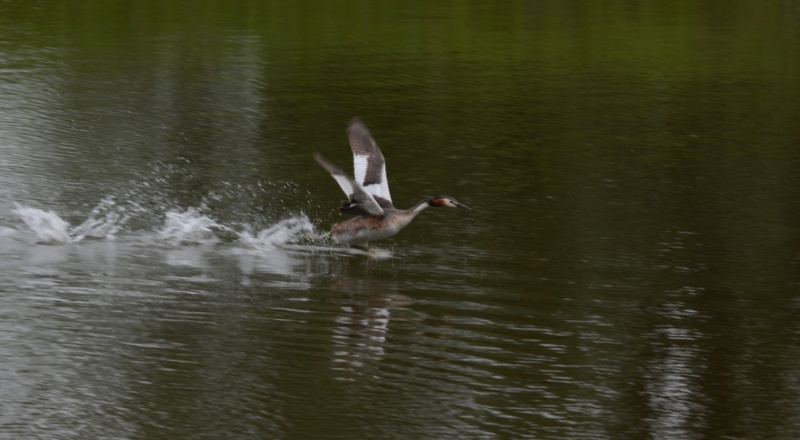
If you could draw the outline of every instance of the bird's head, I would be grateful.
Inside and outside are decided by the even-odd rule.
[[[465,209],[470,209],[469,207],[459,202],[455,199],[451,197],[447,196],[433,196],[428,201],[428,205],[432,207],[443,207]]]

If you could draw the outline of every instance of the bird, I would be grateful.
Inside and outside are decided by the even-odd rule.
[[[315,161],[333,177],[348,197],[340,206],[339,211],[356,217],[333,225],[329,234],[338,243],[361,248],[369,248],[369,242],[392,237],[411,222],[419,213],[430,207],[443,207],[470,210],[468,206],[449,196],[441,196],[426,197],[408,209],[398,209],[393,205],[388,184],[385,159],[378,145],[374,140],[369,130],[360,118],[356,117],[349,122],[346,130],[353,155],[355,179],[351,177],[319,153],[314,154]]]

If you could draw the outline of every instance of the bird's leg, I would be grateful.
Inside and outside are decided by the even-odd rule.
[[[330,231],[324,233],[319,235],[315,235],[309,230],[305,230],[306,236],[308,239],[313,240],[322,240],[326,238],[330,235]]]

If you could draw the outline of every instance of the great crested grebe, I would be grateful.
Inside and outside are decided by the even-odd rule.
[[[354,218],[333,225],[330,234],[336,242],[353,246],[367,247],[368,242],[393,236],[406,226],[421,212],[429,207],[444,207],[466,209],[471,209],[449,196],[437,196],[425,198],[407,210],[396,209],[392,203],[386,173],[385,161],[380,149],[373,139],[365,124],[358,118],[354,118],[348,125],[347,132],[353,155],[355,179],[348,176],[338,167],[318,153],[313,156],[318,164],[328,171],[348,196],[348,200],[344,201],[339,209],[342,213],[354,215]]]

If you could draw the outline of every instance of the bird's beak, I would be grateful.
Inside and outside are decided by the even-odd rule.
[[[458,202],[457,201],[456,206],[457,208],[461,209],[465,209],[469,210],[472,209],[468,207],[468,206]]]

